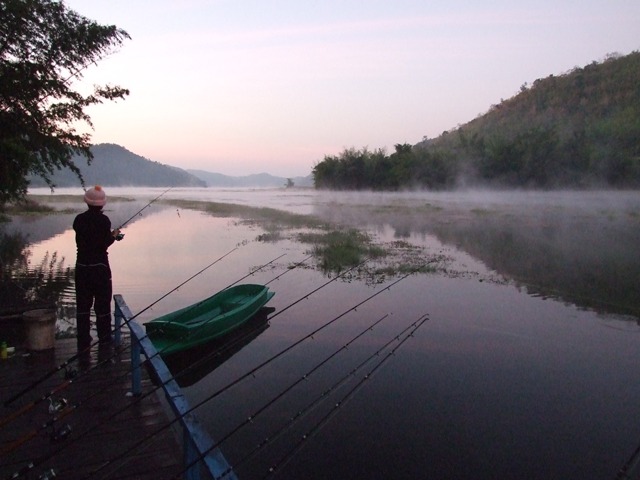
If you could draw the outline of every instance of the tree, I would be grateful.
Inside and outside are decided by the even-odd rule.
[[[127,89],[115,86],[95,86],[92,94],[84,95],[72,89],[71,83],[82,78],[85,69],[105,57],[130,37],[125,31],[114,26],[104,26],[86,18],[67,8],[62,1],[44,0],[0,0],[0,204],[25,198],[28,185],[27,176],[33,174],[42,177],[50,187],[54,187],[50,177],[56,169],[69,168],[83,181],[79,170],[72,160],[73,155],[81,155],[91,162],[90,135],[76,131],[78,125],[84,123],[92,127],[91,119],[85,111],[87,107],[104,101],[121,99],[130,93]]]

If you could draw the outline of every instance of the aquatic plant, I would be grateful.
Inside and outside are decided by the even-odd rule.
[[[310,243],[314,245],[314,253],[319,260],[322,270],[326,272],[339,272],[345,268],[357,265],[366,259],[375,259],[387,255],[387,251],[379,246],[375,245],[369,235],[356,229],[348,229],[346,230],[332,230],[328,232],[316,232],[302,233],[298,235],[298,240],[304,243]]]

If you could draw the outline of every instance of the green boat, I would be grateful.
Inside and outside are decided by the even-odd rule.
[[[221,291],[208,298],[197,303],[170,313],[147,322],[145,326],[147,334],[160,354],[164,356],[187,350],[220,337],[231,332],[246,323],[276,294],[263,285],[253,284],[242,284]]]

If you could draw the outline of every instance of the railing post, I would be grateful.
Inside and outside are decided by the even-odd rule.
[[[116,302],[114,309],[114,345],[117,347],[121,345],[121,329],[123,314],[120,309]]]
[[[179,386],[153,344],[146,334],[142,326],[137,323],[121,295],[117,294],[113,296],[116,307],[116,312],[130,329],[132,380],[132,394],[138,396],[142,394],[142,380],[141,357],[144,354],[165,393],[174,414],[179,418],[183,431],[183,455],[185,470],[185,478],[191,480],[199,480],[202,472],[208,473],[212,478],[218,478],[224,475],[229,480],[238,480],[236,475],[218,447],[212,449],[214,442],[204,428],[190,411],[191,409]]]
[[[184,473],[184,480],[200,480],[200,471],[201,463],[196,461],[198,458],[198,453],[194,445],[189,430],[183,426],[182,428],[183,436],[183,461],[185,467],[189,466]]]
[[[131,360],[132,382],[132,393],[134,396],[138,396],[142,394],[141,377],[141,346],[139,340],[136,335],[131,335]]]

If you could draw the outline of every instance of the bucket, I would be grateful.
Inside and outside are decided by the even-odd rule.
[[[54,309],[38,309],[29,311],[23,313],[23,317],[26,333],[26,349],[36,351],[46,350],[54,348],[55,340],[55,334],[56,312]]]

